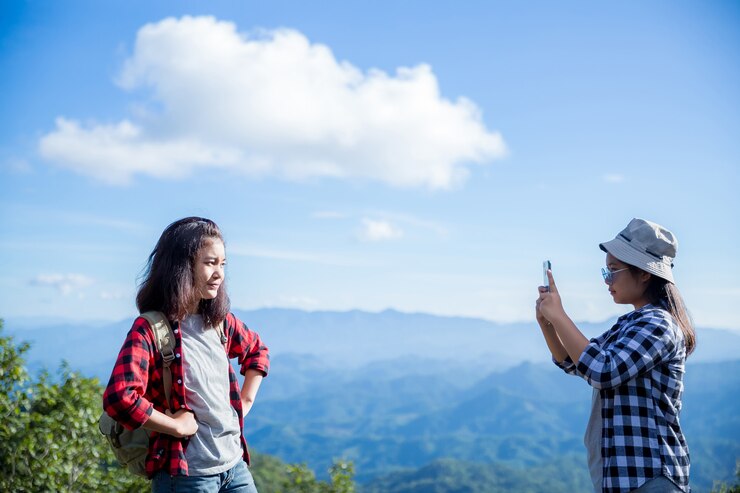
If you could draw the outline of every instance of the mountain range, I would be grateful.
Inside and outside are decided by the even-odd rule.
[[[535,322],[503,324],[476,318],[438,316],[420,313],[406,313],[390,310],[375,313],[356,310],[343,312],[323,311],[312,312],[293,309],[267,308],[252,311],[234,310],[235,314],[251,328],[259,333],[270,349],[272,357],[291,355],[308,355],[320,358],[322,366],[342,369],[357,368],[379,360],[394,361],[401,374],[408,358],[438,360],[454,358],[461,372],[471,371],[480,376],[491,371],[509,368],[525,361],[538,362],[549,361],[549,354]],[[45,367],[53,368],[63,359],[87,374],[107,380],[113,361],[133,320],[79,322],[45,318],[5,318],[6,332],[33,344],[27,358],[31,368]],[[722,361],[736,359],[740,353],[740,331],[705,328],[697,328],[699,345],[691,360],[695,362]],[[579,327],[587,337],[593,337],[608,329],[613,321],[598,323],[578,323]]]
[[[498,486],[545,471],[557,473],[562,491],[581,491],[588,482],[582,438],[590,408],[591,390],[582,379],[566,375],[552,364],[536,323],[500,324],[478,319],[393,312],[308,312],[279,309],[234,312],[258,332],[271,349],[271,371],[244,426],[251,447],[291,463],[305,463],[321,475],[337,457],[354,461],[363,491],[434,491],[426,487],[443,473]],[[692,485],[696,492],[709,491],[713,480],[732,480],[740,447],[740,332],[699,328],[697,351],[688,359],[682,421],[692,453]],[[27,358],[32,370],[42,367],[54,369],[63,358],[71,367],[105,382],[131,321],[79,324],[6,319],[6,333],[33,343]],[[589,337],[610,327],[610,321],[599,324],[578,324]],[[531,491],[541,491],[533,479]]]

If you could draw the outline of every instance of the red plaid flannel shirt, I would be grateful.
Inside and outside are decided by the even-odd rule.
[[[162,377],[162,357],[157,349],[148,321],[138,316],[129,332],[119,354],[103,397],[104,410],[127,429],[136,429],[148,420],[153,408],[165,413],[166,407]],[[242,376],[249,369],[255,369],[267,375],[269,368],[269,352],[257,333],[251,330],[232,314],[228,314],[225,332],[227,340],[225,347],[229,359],[238,358]],[[150,478],[158,471],[164,469],[172,475],[188,475],[188,466],[185,455],[188,439],[176,438],[170,435],[152,432],[146,464],[146,472]],[[178,322],[170,322],[176,338],[175,357],[170,367],[172,374],[171,400],[173,409],[188,409],[183,381],[182,342]],[[239,385],[233,367],[229,364],[230,398],[231,405],[238,413],[244,460],[249,464],[249,454],[243,432],[243,419]]]

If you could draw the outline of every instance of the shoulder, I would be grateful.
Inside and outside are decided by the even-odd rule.
[[[226,316],[224,322],[225,331],[230,334],[238,333],[242,333],[250,331],[250,330],[246,323],[239,319],[234,313],[230,312]]]
[[[669,328],[677,326],[677,324],[670,312],[661,307],[650,305],[648,305],[636,311],[635,310],[633,322],[642,325],[649,325]]]
[[[677,323],[673,317],[668,311],[661,307],[650,305],[644,307],[633,312],[625,325],[625,329],[630,332],[636,333],[645,338],[654,338],[675,340],[680,338],[681,331]]]
[[[134,320],[128,336],[129,339],[141,341],[147,344],[153,343],[153,333],[149,321],[145,317],[139,316]]]

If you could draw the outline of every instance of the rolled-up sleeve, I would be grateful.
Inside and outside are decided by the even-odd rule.
[[[614,344],[605,349],[593,340],[583,351],[576,366],[577,371],[591,386],[597,389],[614,388],[648,371],[672,355],[676,348],[677,327],[671,320],[651,313],[647,313],[630,322]]]
[[[561,362],[557,361],[553,356],[552,361],[553,363],[565,372],[572,375],[577,375],[577,369],[576,365],[569,356],[565,356],[567,357]]]
[[[243,375],[250,369],[256,370],[267,376],[270,364],[269,357],[269,349],[262,341],[258,333],[249,329],[243,322],[231,314],[227,318],[227,325],[230,336],[229,339],[229,349],[228,354],[229,358],[237,358],[239,364],[241,368],[239,372]]]
[[[153,404],[144,397],[148,383],[150,362],[153,358],[151,332],[145,319],[137,318],[128,334],[120,351],[107,386],[103,395],[103,408],[111,417],[128,429],[136,429],[147,421],[153,410]]]

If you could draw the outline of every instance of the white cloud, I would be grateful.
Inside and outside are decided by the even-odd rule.
[[[621,183],[625,181],[625,177],[623,175],[619,174],[607,174],[603,176],[603,180],[608,183],[611,183],[616,184]]]
[[[419,218],[413,215],[406,213],[399,213],[390,211],[376,210],[367,211],[367,214],[382,217],[387,221],[392,221],[396,223],[401,223],[405,225],[434,232],[436,234],[441,237],[446,237],[449,235],[449,231],[447,227],[435,221]]]
[[[90,285],[95,281],[91,278],[80,274],[41,274],[30,280],[30,285],[35,286],[42,286],[55,288],[64,295],[67,295],[71,293],[75,290],[81,289]]]
[[[310,296],[296,295],[280,295],[274,300],[269,299],[265,301],[265,306],[288,307],[297,308],[307,310],[315,310],[320,306],[320,302],[315,298]]]
[[[99,295],[101,299],[110,301],[111,300],[116,300],[114,301],[126,299],[130,298],[130,293],[126,293],[119,291],[114,291],[102,290]]]
[[[128,91],[147,89],[150,106],[137,103],[136,122],[124,120],[114,124],[81,124],[69,118],[58,117],[55,130],[41,138],[38,148],[44,157],[57,164],[108,183],[127,183],[135,174],[165,178],[186,176],[197,168],[222,167],[250,175],[272,175],[294,180],[317,177],[377,180],[394,186],[445,189],[461,184],[469,174],[468,165],[502,157],[507,152],[501,135],[487,129],[475,104],[464,97],[451,101],[441,96],[436,77],[428,65],[398,68],[393,75],[374,69],[364,72],[346,61],[337,61],[329,47],[311,42],[299,31],[284,29],[249,35],[237,31],[235,24],[208,17],[183,17],[146,25],[139,30],[132,56],[126,61],[117,83]]]
[[[390,240],[399,238],[403,236],[403,231],[387,221],[381,220],[375,220],[364,218],[362,221],[362,228],[358,231],[357,236],[361,241],[374,242]]]
[[[20,158],[15,157],[11,157],[4,162],[4,167],[12,173],[17,174],[29,174],[33,172],[33,168],[27,160]]]
[[[286,250],[267,247],[251,246],[249,245],[229,243],[227,246],[227,254],[291,262],[302,262],[338,266],[353,266],[360,265],[362,262],[336,254],[331,254],[323,253],[319,254],[311,252]]]
[[[316,211],[311,214],[311,217],[315,219],[345,219],[350,216],[348,214],[336,211],[332,211],[326,210],[328,211]]]

